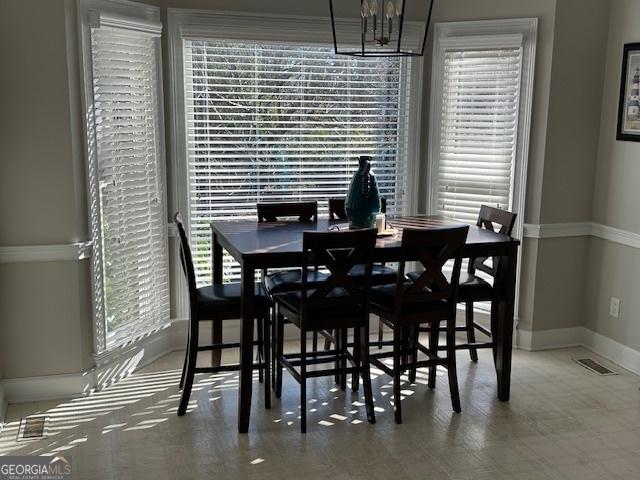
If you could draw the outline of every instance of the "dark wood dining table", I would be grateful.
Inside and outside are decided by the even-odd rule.
[[[304,231],[324,231],[345,226],[344,221],[319,218],[315,223],[282,222],[263,223],[247,220],[216,221],[211,223],[212,237],[212,266],[214,283],[223,283],[223,248],[241,264],[241,286],[240,365],[238,429],[241,434],[249,431],[253,376],[254,300],[255,270],[289,267],[299,267],[306,261],[302,251],[302,239]],[[519,240],[488,230],[471,226],[463,252],[464,257],[501,257],[501,267],[494,286],[497,293],[494,308],[497,313],[496,331],[492,331],[494,360],[497,377],[498,399],[508,402],[510,393],[511,357],[513,331],[517,256]],[[439,216],[417,215],[419,216],[388,217],[388,224],[397,229],[396,234],[378,239],[374,253],[374,262],[393,262],[400,260],[402,228],[434,228],[459,225],[456,221]]]

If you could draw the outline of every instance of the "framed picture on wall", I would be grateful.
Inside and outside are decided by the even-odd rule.
[[[617,140],[636,141],[640,141],[640,43],[634,43],[632,44],[626,44],[624,48],[621,83],[617,133]]]

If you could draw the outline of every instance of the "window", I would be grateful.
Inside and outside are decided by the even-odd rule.
[[[437,25],[434,58],[430,148],[430,184],[429,199],[430,211],[454,218],[467,223],[475,223],[481,205],[485,204],[515,211],[520,215],[516,231],[521,231],[523,213],[526,166],[535,44],[535,19],[487,22],[469,22]]]
[[[335,55],[332,47],[244,41],[224,41],[204,39],[185,39],[183,45],[190,229],[198,282],[210,282],[210,221],[227,218],[255,218],[256,202],[318,200],[320,213],[326,213],[326,199],[344,195],[357,165],[356,157],[365,154],[374,156],[373,167],[382,196],[387,198],[389,212],[406,212],[409,200],[408,179],[407,93],[411,65],[408,60],[399,58],[357,59]],[[225,261],[224,275],[227,280],[240,272],[229,256]]]
[[[437,211],[443,215],[474,223],[481,204],[487,204],[504,209],[512,208],[512,186],[519,97],[519,85],[521,61],[521,47],[512,48],[449,50],[444,53],[443,104],[441,118],[441,139],[438,158],[436,204]]]
[[[161,118],[161,106],[159,96],[159,25],[135,25],[102,15],[93,19],[90,30],[90,62],[85,80],[89,87],[87,103],[93,110],[87,130],[89,153],[89,171],[92,231],[94,242],[93,263],[94,303],[98,325],[96,352],[108,349],[169,321],[169,294],[166,221],[163,180]]]

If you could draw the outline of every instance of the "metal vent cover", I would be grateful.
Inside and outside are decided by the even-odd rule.
[[[49,416],[43,415],[36,415],[24,417],[21,420],[17,436],[17,441],[32,440],[46,438],[49,422]]]
[[[613,371],[596,361],[590,358],[586,358],[582,359],[574,359],[575,362],[587,369],[597,374],[602,376],[611,375],[618,375],[618,373]]]

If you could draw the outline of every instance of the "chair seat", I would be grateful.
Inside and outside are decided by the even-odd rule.
[[[201,313],[205,314],[210,313],[215,314],[232,309],[237,309],[239,315],[240,310],[241,292],[241,283],[235,283],[208,285],[197,290],[198,298],[198,303]],[[255,298],[259,309],[269,308],[270,304],[270,300],[261,284],[255,283]]]
[[[458,302],[473,301],[488,301],[492,299],[493,288],[490,283],[479,277],[469,272],[461,272],[460,274],[458,296]],[[410,280],[415,281],[418,279],[422,272],[412,272],[406,275]],[[446,278],[450,281],[451,272],[443,272]]]
[[[268,275],[264,278],[264,284],[268,293],[272,295],[275,294],[300,289],[302,281],[302,269],[294,269],[292,270],[288,270],[276,272]],[[307,281],[310,288],[324,281],[328,278],[328,274],[314,270],[308,270],[307,275]]]
[[[395,269],[385,266],[377,264],[373,264],[372,271],[372,285],[383,285],[396,282],[397,276],[397,272]],[[364,276],[365,266],[360,264],[353,267],[349,273],[349,276],[359,277]]]
[[[339,325],[347,329],[349,325],[340,323],[343,319],[352,317],[360,320],[362,316],[362,306],[355,304],[351,296],[342,288],[336,288],[327,295],[327,299],[331,299],[331,303],[325,307],[315,308],[308,313],[307,321],[312,325],[316,321],[322,323],[322,328],[327,329],[334,328],[332,319],[338,320]],[[281,308],[282,313],[295,325],[300,326],[300,321],[302,301],[302,295],[300,291],[292,291],[274,295],[273,299]],[[314,291],[309,289],[308,294],[310,297]],[[344,302],[338,301],[344,297]]]
[[[370,301],[372,308],[372,312],[378,314],[391,314],[394,312],[396,303],[396,284],[390,284],[372,287],[370,295]],[[439,300],[425,299],[425,301],[420,301],[404,304],[403,309],[403,314],[415,314],[439,312],[443,312],[446,314],[448,306],[446,300]],[[412,284],[412,282],[405,282],[402,287],[407,290]],[[425,289],[425,293],[430,292]]]

